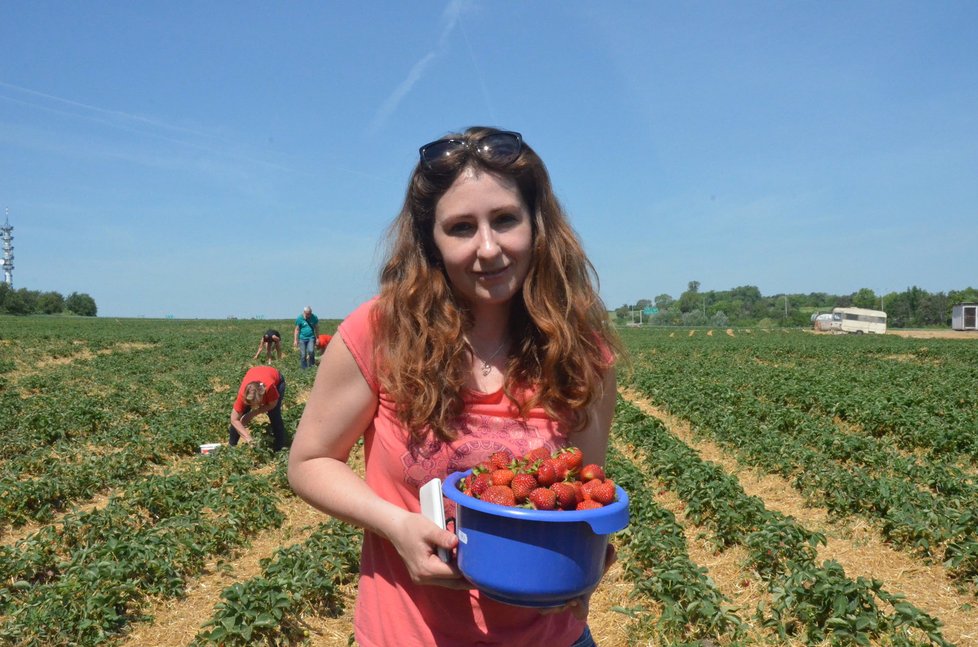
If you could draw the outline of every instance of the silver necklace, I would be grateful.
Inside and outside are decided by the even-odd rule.
[[[489,357],[485,359],[483,359],[476,357],[482,364],[480,371],[483,376],[488,376],[492,369],[490,362],[495,358],[507,343],[505,339],[503,341]],[[469,343],[470,349],[472,349],[474,356],[474,349],[471,343]]]

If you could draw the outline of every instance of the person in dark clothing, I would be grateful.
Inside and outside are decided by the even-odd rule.
[[[268,329],[263,335],[260,341],[259,346],[252,360],[257,360],[264,349],[266,356],[266,362],[271,362],[273,353],[276,353],[276,359],[281,359],[282,355],[281,342],[281,336],[278,330]]]

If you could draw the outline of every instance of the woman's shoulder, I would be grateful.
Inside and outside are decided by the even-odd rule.
[[[380,387],[376,384],[374,364],[374,347],[375,329],[372,314],[378,298],[374,297],[360,305],[344,318],[337,330],[342,339],[343,343],[353,356],[371,387],[376,391]]]

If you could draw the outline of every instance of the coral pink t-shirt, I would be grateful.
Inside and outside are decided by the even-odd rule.
[[[368,531],[364,533],[359,588],[354,617],[355,636],[361,647],[513,646],[541,644],[567,647],[583,633],[585,623],[567,612],[542,616],[537,610],[503,604],[481,596],[477,590],[460,590],[413,584],[404,563],[390,542]],[[372,490],[384,499],[412,512],[420,512],[419,487],[431,479],[472,467],[496,451],[507,449],[517,456],[542,445],[554,450],[567,444],[567,438],[543,410],[533,410],[525,420],[515,416],[509,400],[500,391],[488,394],[473,392],[464,393],[465,407],[458,423],[458,437],[451,444],[433,440],[414,452],[409,449],[406,432],[395,416],[394,404],[387,393],[381,388],[373,362],[373,332],[370,316],[373,300],[361,305],[338,328],[368,384],[378,396],[379,404],[375,417],[365,434],[365,480]]]

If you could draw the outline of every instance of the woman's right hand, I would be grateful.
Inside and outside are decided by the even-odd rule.
[[[421,514],[406,513],[388,536],[403,560],[413,583],[425,585],[436,585],[456,589],[471,589],[472,585],[463,577],[454,560],[444,563],[436,552],[439,547],[444,548],[451,553],[457,547],[458,539],[454,533],[442,529]]]

